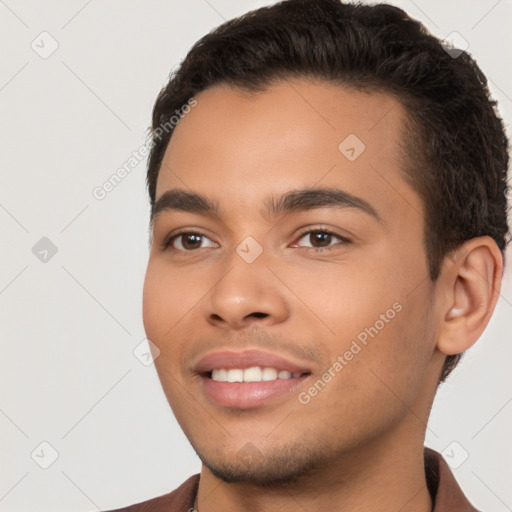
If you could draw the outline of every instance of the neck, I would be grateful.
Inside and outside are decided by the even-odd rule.
[[[382,511],[396,510],[402,512],[431,512],[432,502],[426,483],[423,453],[423,435],[417,435],[408,440],[403,435],[403,428],[397,430],[349,453],[343,454],[322,468],[314,471],[294,482],[270,488],[246,483],[225,483],[214,476],[206,467],[202,467],[197,499],[195,507],[199,512],[211,512],[221,510],[228,512],[243,510],[251,511],[286,512],[301,509],[310,511],[317,510],[341,510],[345,512]],[[408,423],[417,422],[414,430],[418,430],[418,419],[407,414]],[[405,430],[411,433],[411,425],[404,425]]]

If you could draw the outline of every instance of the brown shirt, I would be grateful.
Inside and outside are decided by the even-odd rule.
[[[464,496],[449,467],[439,453],[425,447],[425,468],[428,487],[434,503],[433,512],[478,512]],[[199,473],[187,479],[181,486],[169,493],[153,499],[123,508],[114,510],[109,512],[192,512],[199,482]]]

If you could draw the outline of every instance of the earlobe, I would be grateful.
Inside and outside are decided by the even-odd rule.
[[[440,351],[446,355],[451,355],[461,353],[471,347],[480,337],[488,323],[495,308],[499,295],[503,266],[503,258],[497,245],[492,238],[485,236],[471,239],[466,242],[451,256],[447,257],[440,278],[446,304],[438,339],[437,346]]]

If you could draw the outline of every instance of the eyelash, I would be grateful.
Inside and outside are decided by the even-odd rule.
[[[199,232],[187,230],[183,230],[165,239],[161,245],[161,249],[173,252],[193,252],[199,249],[185,250],[172,248],[172,245],[175,240],[181,236],[186,235],[199,235],[197,236],[208,238],[207,236]],[[351,243],[351,240],[336,233],[328,229],[316,228],[315,229],[311,229],[300,234],[296,240],[301,240],[305,236],[314,233],[320,233],[330,235],[340,240],[343,246]],[[313,250],[315,252],[322,252],[334,248],[339,244],[334,244],[329,246],[320,248],[312,247],[301,247],[305,249]]]

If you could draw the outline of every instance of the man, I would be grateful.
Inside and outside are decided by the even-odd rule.
[[[423,446],[428,418],[437,387],[455,367],[460,355],[479,339],[496,306],[503,269],[503,254],[508,238],[505,197],[508,142],[482,73],[469,55],[444,46],[418,23],[396,7],[342,4],[337,0],[288,0],[230,21],[199,40],[155,101],[152,125],[153,144],[148,164],[148,185],[152,208],[152,242],[144,289],[144,325],[155,352],[158,375],[177,420],[203,463],[201,471],[169,494],[123,509],[133,511],[276,511],[315,510],[428,512],[474,511],[441,456]]]

